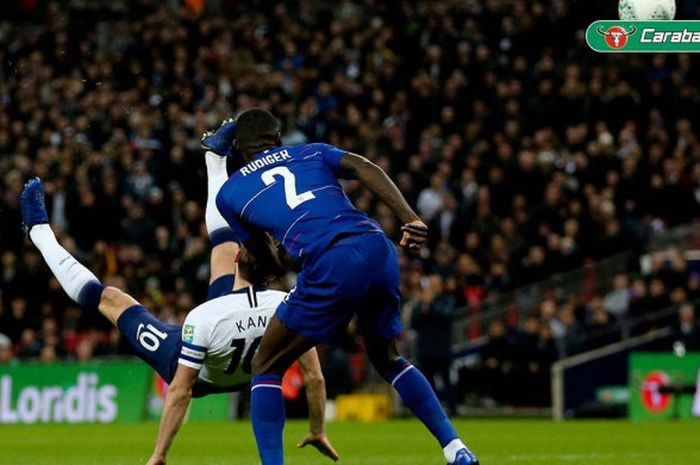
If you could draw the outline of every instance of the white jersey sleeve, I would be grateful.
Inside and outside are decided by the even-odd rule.
[[[201,369],[205,361],[208,350],[210,346],[212,330],[211,325],[211,320],[203,318],[204,312],[190,312],[185,321],[182,331],[182,346],[178,361],[181,364],[197,370]]]

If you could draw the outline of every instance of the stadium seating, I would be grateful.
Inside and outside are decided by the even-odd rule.
[[[263,13],[252,13],[240,2],[220,2],[221,13],[168,8],[159,2],[27,2],[29,10],[15,5],[0,22],[0,328],[12,343],[0,362],[38,358],[47,364],[65,357],[86,361],[94,357],[127,353],[124,345],[107,321],[71,305],[21,233],[18,198],[24,181],[33,174],[46,178],[50,216],[65,247],[111,283],[127,289],[162,319],[177,322],[206,295],[208,242],[202,224],[206,184],[198,138],[222,120],[254,105],[269,108],[282,119],[284,143],[323,141],[366,155],[385,169],[431,228],[430,247],[418,254],[401,256],[407,339],[417,339],[417,362],[440,376],[454,348],[443,334],[459,327],[458,342],[488,341],[484,358],[485,385],[496,386],[509,350],[527,348],[532,359],[516,362],[546,387],[549,363],[562,355],[598,346],[623,335],[588,338],[584,334],[610,325],[623,313],[642,315],[699,298],[700,275],[673,251],[642,279],[637,279],[636,259],[654,234],[700,218],[700,143],[698,139],[700,67],[688,55],[608,56],[589,54],[581,33],[590,21],[586,2],[557,2],[546,10],[541,2],[375,2],[372,11],[350,2],[277,3]],[[567,272],[578,273],[621,253],[626,257],[619,273],[608,274],[589,294],[540,295],[520,313],[497,310],[498,318],[482,319],[500,297]],[[355,205],[377,219],[395,241],[400,227],[387,208],[354,181],[344,186]],[[354,385],[365,380],[352,329],[341,349],[352,355],[327,351],[325,360],[343,365]],[[546,403],[546,398],[505,399],[497,392],[488,394],[505,403]],[[575,331],[586,347],[560,343]]]

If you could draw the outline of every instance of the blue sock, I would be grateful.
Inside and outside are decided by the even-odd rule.
[[[429,383],[422,373],[403,358],[397,361],[394,369],[382,374],[383,378],[392,385],[395,390],[399,393],[403,401],[424,424],[438,441],[443,448],[452,441],[459,438]]]
[[[251,415],[254,432],[262,465],[284,465],[283,450],[283,431],[285,420],[285,410],[281,387],[281,377],[277,375],[257,375],[252,377],[251,390]]]
[[[105,287],[101,282],[94,280],[87,282],[80,290],[77,300],[78,304],[85,308],[97,310],[101,299],[101,295]]]

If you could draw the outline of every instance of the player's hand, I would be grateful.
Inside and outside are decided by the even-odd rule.
[[[149,460],[146,465],[166,465],[166,461],[164,456],[157,454],[154,453]]]
[[[413,250],[419,250],[427,242],[428,232],[428,228],[421,220],[417,220],[406,224],[401,228],[403,234],[400,243],[401,246]]]
[[[299,448],[303,448],[308,445],[310,445],[317,449],[322,455],[329,457],[333,461],[337,462],[340,458],[334,448],[325,434],[308,433],[298,445]]]

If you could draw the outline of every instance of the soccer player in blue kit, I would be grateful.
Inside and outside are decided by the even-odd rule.
[[[241,157],[243,165],[230,177],[217,196],[217,207],[243,245],[264,231],[275,237],[301,270],[296,285],[280,305],[266,330],[253,363],[251,403],[253,428],[263,465],[284,464],[282,435],[285,419],[284,404],[280,385],[282,376],[294,360],[319,343],[332,343],[336,335],[356,316],[365,341],[369,359],[384,379],[394,387],[407,405],[437,439],[449,465],[478,465],[478,460],[460,439],[428,382],[421,372],[399,355],[394,341],[401,331],[398,257],[394,246],[377,223],[353,207],[339,185],[338,178],[361,180],[368,189],[391,208],[404,224],[401,246],[418,250],[427,240],[427,227],[407,203],[393,182],[380,168],[363,157],[323,143],[282,146],[277,119],[263,109],[251,109],[241,114],[235,124],[223,125],[212,138],[220,147]]]
[[[188,313],[183,327],[162,322],[155,317],[133,297],[119,289],[105,285],[88,269],[60,245],[49,223],[49,216],[45,206],[43,183],[36,177],[26,184],[21,196],[23,224],[29,237],[39,251],[61,286],[72,299],[86,310],[98,311],[113,323],[137,354],[169,384],[155,449],[147,465],[164,465],[168,451],[179,429],[192,398],[247,389],[250,381],[250,362],[267,324],[286,294],[265,287],[268,278],[283,271],[276,251],[266,236],[242,249],[236,244],[229,228],[215,206],[215,196],[228,178],[225,158],[208,151],[205,155],[208,181],[208,195],[205,213],[205,224],[212,247],[210,263],[211,277],[207,301]],[[325,386],[316,350],[301,355],[299,362],[303,374],[309,408],[310,431],[298,446],[312,445],[335,462],[339,457],[324,432]]]

